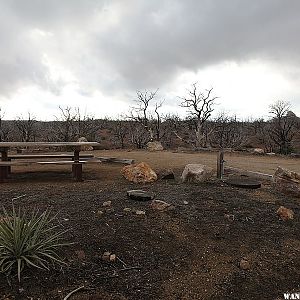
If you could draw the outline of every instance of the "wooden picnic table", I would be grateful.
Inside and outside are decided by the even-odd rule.
[[[44,162],[38,161],[34,163],[41,164],[72,164],[72,169],[74,177],[77,181],[82,181],[82,165],[83,161],[80,161],[80,152],[83,146],[95,146],[100,145],[96,142],[0,142],[1,161],[0,164],[0,181],[3,181],[8,178],[9,171],[11,166],[16,165],[23,165],[27,164],[29,165],[33,162],[28,159],[34,158],[34,155],[28,156],[24,156],[24,160],[20,163],[12,162],[13,156],[9,157],[8,153],[10,149],[19,147],[26,148],[37,148],[64,147],[68,147],[73,150],[72,161],[65,162],[61,161],[55,160]],[[54,158],[52,154],[48,155],[50,156],[44,155],[45,158]],[[41,155],[36,155],[37,159],[41,157]]]

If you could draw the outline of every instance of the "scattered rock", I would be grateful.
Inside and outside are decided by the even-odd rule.
[[[109,261],[111,262],[115,262],[116,260],[116,254],[111,254],[109,257]]]
[[[127,195],[130,199],[140,201],[149,201],[153,199],[154,197],[154,195],[145,191],[141,190],[129,190],[131,191],[127,191]]]
[[[163,146],[162,146],[161,142],[157,141],[152,141],[154,142],[148,142],[147,145],[147,150],[150,151],[160,151],[164,150]]]
[[[275,156],[277,154],[273,152],[269,152],[267,153],[266,154],[266,155],[271,156]]]
[[[81,147],[81,151],[92,151],[93,149],[93,147],[89,145],[84,145],[82,146]],[[88,142],[88,140],[84,137],[80,137],[78,140],[78,142]]]
[[[126,212],[131,212],[132,211],[131,208],[124,208],[123,211]]]
[[[111,213],[114,213],[115,209],[114,211],[114,208],[108,208],[104,211],[109,214]]]
[[[103,253],[102,258],[103,261],[110,261],[111,252],[107,251]]]
[[[134,164],[126,166],[121,170],[121,174],[128,180],[135,183],[146,183],[153,182],[157,180],[157,175],[150,167],[147,163],[143,162],[142,162],[138,164]]]
[[[111,201],[106,201],[104,202],[103,202],[102,206],[105,207],[110,207],[112,203]]]
[[[171,179],[175,179],[175,177],[174,173],[172,169],[163,169],[159,171],[158,176],[160,179],[164,180]]]
[[[150,206],[152,209],[162,211],[167,209],[171,207],[171,204],[168,203],[164,201],[160,200],[153,200],[150,204]]]
[[[290,194],[297,197],[300,197],[300,174],[280,167],[278,167],[273,176],[273,185],[275,189],[283,193]]]
[[[204,182],[210,179],[213,175],[213,170],[212,168],[205,165],[199,164],[189,164],[187,165],[186,165],[184,170],[182,174],[182,181],[185,182]]]
[[[101,216],[105,213],[101,210],[98,210],[97,212],[97,216]]]
[[[188,205],[189,203],[189,202],[185,200],[184,199],[183,204]]]
[[[264,149],[260,148],[257,148],[253,149],[253,154],[257,154],[261,155],[265,153]]]
[[[136,212],[136,215],[145,215],[146,214],[145,211],[140,210],[136,210],[135,214]]]
[[[247,258],[242,258],[239,264],[240,268],[243,270],[249,270],[250,268],[250,263]]]
[[[225,214],[224,217],[231,222],[233,222],[235,220],[235,216],[232,214]]]
[[[293,210],[283,207],[285,206],[280,206],[276,213],[277,213],[282,220],[287,221],[285,220],[290,220],[294,218],[294,214]]]

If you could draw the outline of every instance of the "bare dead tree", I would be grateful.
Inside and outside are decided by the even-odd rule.
[[[271,114],[270,126],[269,135],[271,139],[275,144],[278,148],[280,153],[287,154],[291,152],[291,143],[295,134],[294,130],[296,122],[296,118],[295,114],[290,111],[291,106],[288,102],[282,101],[278,101],[271,105],[270,104],[270,109],[269,113]]]
[[[122,148],[123,150],[125,147],[125,143],[127,135],[128,137],[129,129],[128,122],[131,122],[129,121],[123,120],[119,118],[113,122],[113,127],[112,129],[114,137],[114,141],[117,146]]]
[[[154,105],[154,116],[151,112],[151,108],[153,107],[152,103],[156,96],[158,89],[154,92],[149,91],[137,91],[136,106],[132,107],[128,119],[132,120],[139,123],[143,126],[143,130],[144,134],[148,134],[148,138],[144,140],[153,141],[154,139],[159,140],[161,135],[161,116],[159,110],[162,106],[162,102],[156,102]]]
[[[3,117],[4,119],[5,114],[0,107],[0,142],[4,141],[8,141],[9,131],[10,133],[10,129],[3,121]]]
[[[190,121],[192,122],[195,135],[195,138],[192,144],[196,147],[201,147],[206,146],[205,143],[206,139],[204,138],[209,134],[208,131],[205,135],[205,125],[211,116],[212,112],[214,111],[214,107],[215,101],[218,97],[213,97],[212,94],[213,88],[209,89],[204,92],[199,91],[198,88],[197,83],[194,83],[188,93],[186,97],[179,97],[182,101],[180,104],[181,107],[187,108],[188,113]]]
[[[21,137],[21,140],[22,142],[26,142],[35,141],[36,137],[36,125],[37,121],[35,117],[30,114],[32,113],[28,112],[28,118],[26,119],[21,118],[23,117],[18,117],[17,120],[14,121],[16,127]]]
[[[246,143],[247,139],[245,132],[246,131],[245,127],[244,122],[239,121],[236,116],[231,116],[225,113],[226,112],[221,112],[214,120],[210,125],[214,127],[213,132],[210,137],[210,142],[212,147],[225,148],[237,148]]]
[[[73,108],[68,106],[64,108],[60,106],[59,105],[60,114],[59,116],[55,116],[57,122],[55,128],[54,136],[56,140],[64,142],[74,141],[76,137],[75,123],[77,118],[77,114],[76,109],[74,112]]]
[[[100,128],[100,126],[96,124],[95,119],[94,121],[94,116],[86,113],[86,112],[82,113],[79,108],[75,108],[75,112],[74,117],[75,115],[74,124],[74,133],[76,136],[76,140],[80,137],[86,137],[86,138],[91,141],[96,139],[95,138],[97,132]]]

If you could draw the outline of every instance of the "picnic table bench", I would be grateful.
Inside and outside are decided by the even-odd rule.
[[[41,165],[72,165],[72,170],[73,176],[76,181],[82,181],[82,164],[90,162],[99,162],[99,160],[93,160],[93,155],[89,154],[81,155],[79,154],[82,146],[94,146],[99,144],[95,142],[64,142],[66,143],[58,142],[51,143],[35,142],[0,142],[1,161],[0,162],[0,182],[5,181],[8,177],[11,171],[11,166],[20,166]],[[74,152],[71,154],[28,154],[14,155],[12,154],[8,155],[8,150],[13,147],[38,147],[59,147],[63,146],[72,148]]]

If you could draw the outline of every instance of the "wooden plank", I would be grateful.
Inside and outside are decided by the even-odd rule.
[[[0,148],[20,147],[52,147],[69,146],[73,147],[84,146],[99,146],[99,143],[97,142],[0,142]]]
[[[24,154],[22,155],[10,155],[9,154],[8,159],[32,159],[49,158],[68,158],[73,159],[75,155],[71,154]],[[91,154],[86,154],[85,156],[84,154],[79,156],[80,159],[87,158],[92,158],[95,156]]]

